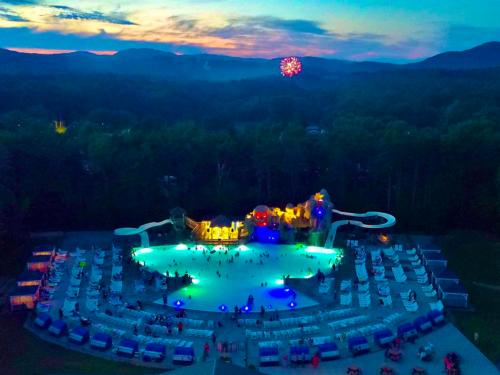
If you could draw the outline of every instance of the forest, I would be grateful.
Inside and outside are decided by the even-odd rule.
[[[499,232],[500,226],[500,69],[463,71],[399,70],[319,76],[305,73],[293,79],[278,77],[222,82],[187,81],[183,82],[136,76],[100,75],[0,75],[0,235],[3,247],[29,231],[50,230],[109,229],[121,226],[132,226],[168,217],[170,208],[181,206],[195,219],[224,214],[230,217],[242,216],[258,204],[283,205],[289,202],[302,202],[319,189],[327,188],[337,209],[356,211],[384,210],[398,216],[397,231],[440,233],[462,228]],[[56,120],[64,121],[68,131],[59,135],[53,126]],[[313,134],[307,129],[314,125],[321,130]]]

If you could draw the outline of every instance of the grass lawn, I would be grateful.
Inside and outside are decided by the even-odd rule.
[[[74,351],[68,350],[40,339],[23,328],[24,316],[19,314],[12,315],[4,311],[0,316],[0,374],[4,375],[59,374],[118,374],[123,375],[150,374],[158,374],[160,370],[139,367],[128,364],[106,360]]]
[[[477,345],[488,358],[495,363],[500,363],[500,240],[488,237],[483,233],[471,232],[457,232],[442,238],[441,245],[448,260],[449,268],[457,273],[469,293],[469,304],[475,310],[471,312],[463,311],[452,311],[452,318],[457,327],[474,343],[474,332],[480,333]],[[488,288],[474,283],[482,283],[494,287]]]

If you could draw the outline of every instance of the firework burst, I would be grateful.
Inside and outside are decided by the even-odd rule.
[[[302,65],[300,61],[297,57],[286,57],[281,60],[280,68],[281,72],[281,74],[286,77],[291,77],[300,73],[302,69]]]

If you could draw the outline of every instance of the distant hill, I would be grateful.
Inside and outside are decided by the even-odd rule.
[[[62,54],[48,55],[21,53],[0,49],[0,72],[10,74],[47,74],[70,73],[82,74],[91,73],[108,73],[134,75],[142,75],[180,80],[209,80],[217,81],[247,79],[278,75],[280,59],[240,58],[216,55],[201,54],[197,55],[177,55],[167,52],[151,49],[132,49],[121,51],[113,55],[97,55],[86,52],[78,52]],[[302,60],[305,76],[327,76],[341,73],[358,72],[368,72],[389,69],[394,66],[390,64],[371,62],[357,62],[309,57],[304,57]]]
[[[478,69],[495,67],[500,66],[500,42],[489,42],[464,51],[457,51],[441,53],[417,63],[407,65],[408,67],[417,68],[429,68],[455,70],[460,69]]]
[[[279,59],[243,58],[207,54],[189,55],[180,55],[153,49],[128,49],[112,55],[98,55],[87,52],[78,52],[62,54],[48,55],[21,53],[0,49],[0,72],[8,74],[83,74],[106,73],[129,75],[142,75],[177,80],[198,80],[221,81],[247,79],[279,75]],[[490,42],[465,51],[443,53],[417,63],[401,65],[373,62],[359,62],[311,57],[302,57],[303,69],[302,76],[327,78],[341,74],[351,73],[384,71],[394,69],[470,69],[500,66],[500,42]]]

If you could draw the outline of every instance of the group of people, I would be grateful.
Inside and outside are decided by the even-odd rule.
[[[296,364],[300,364],[304,365],[308,363],[308,357],[309,356],[304,353],[296,355],[293,359],[292,357],[292,363]],[[316,352],[311,358],[310,362],[313,368],[316,369],[319,365],[321,361],[321,357],[319,352]],[[285,354],[282,358],[283,365],[286,367],[288,366],[289,358],[288,354]]]
[[[443,360],[445,370],[447,374],[448,375],[460,375],[459,359],[458,355],[456,353],[452,352],[451,353],[447,353]]]

